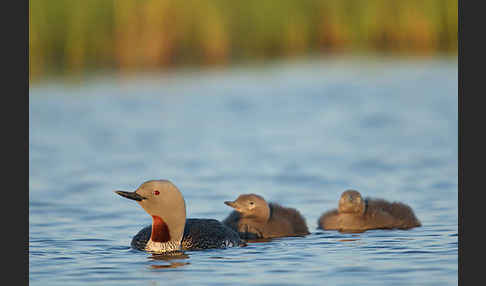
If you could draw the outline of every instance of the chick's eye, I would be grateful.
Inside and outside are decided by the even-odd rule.
[[[250,205],[254,205],[254,202],[250,202]]]
[[[159,195],[161,193],[157,190],[156,190],[152,193],[155,195]]]

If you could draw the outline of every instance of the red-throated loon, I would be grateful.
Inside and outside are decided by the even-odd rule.
[[[246,245],[236,232],[215,219],[186,219],[186,210],[185,201],[181,193],[176,186],[167,180],[150,180],[140,185],[138,189],[132,192],[120,191],[114,191],[121,196],[137,201],[140,205],[152,218],[152,225],[144,228],[132,238],[131,246],[137,249],[160,253],[182,250],[191,250],[213,248],[223,248],[235,246]]]

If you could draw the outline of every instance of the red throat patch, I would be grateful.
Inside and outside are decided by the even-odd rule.
[[[151,240],[155,242],[166,242],[170,241],[170,237],[169,228],[168,226],[163,219],[157,216],[152,216],[153,220],[152,225]]]

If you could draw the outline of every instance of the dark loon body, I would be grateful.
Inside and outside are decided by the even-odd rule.
[[[235,246],[243,246],[247,244],[243,241],[237,233],[217,220],[215,219],[196,219],[190,218],[186,220],[181,245],[181,250],[196,250],[216,248],[223,248]],[[141,250],[145,250],[145,247],[151,236],[152,226],[148,225],[139,231],[133,238],[131,242],[131,247]]]

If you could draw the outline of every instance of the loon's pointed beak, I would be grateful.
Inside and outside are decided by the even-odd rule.
[[[233,208],[238,212],[242,212],[242,210],[239,204],[235,201],[225,201],[224,203],[229,206]]]
[[[134,200],[138,201],[142,201],[142,200],[146,199],[146,198],[140,195],[135,192],[118,191],[114,191],[114,192],[123,197]]]
[[[224,203],[229,206],[233,208],[236,208],[237,207],[235,202],[231,201],[225,201]]]

